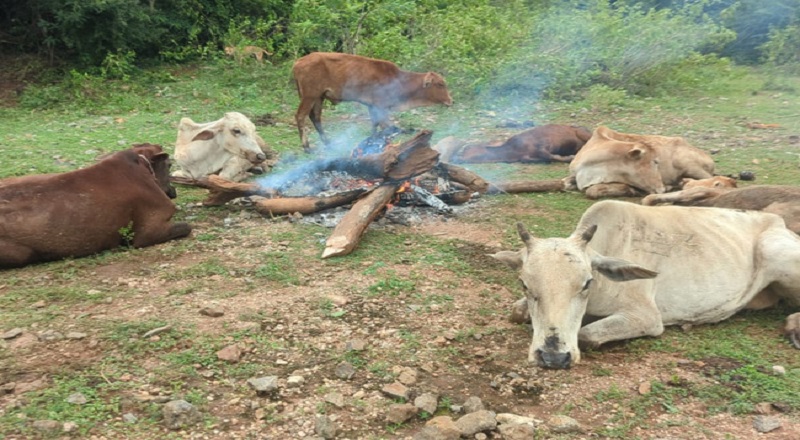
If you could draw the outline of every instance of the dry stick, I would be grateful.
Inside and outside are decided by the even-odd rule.
[[[254,204],[255,210],[261,214],[270,216],[279,215],[290,214],[298,212],[304,215],[347,204],[352,202],[367,191],[367,189],[356,189],[349,191],[340,193],[327,197],[290,197],[258,200]]]
[[[489,187],[489,183],[485,180],[475,173],[459,166],[443,162],[439,162],[438,168],[451,180],[459,183],[467,187],[470,191],[474,192],[485,193]]]
[[[357,247],[361,236],[369,225],[382,211],[395,195],[400,186],[396,182],[379,186],[353,205],[340,221],[326,242],[326,247],[322,254],[322,258],[347,255]]]

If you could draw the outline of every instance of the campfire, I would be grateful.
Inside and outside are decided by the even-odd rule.
[[[439,153],[430,147],[431,131],[423,130],[402,144],[389,143],[399,131],[385,130],[362,141],[352,152],[349,157],[314,161],[280,174],[272,174],[256,182],[242,183],[232,182],[215,175],[200,180],[172,179],[178,183],[196,185],[209,189],[209,195],[203,204],[207,206],[221,205],[238,197],[252,196],[254,209],[264,215],[274,216],[298,213],[306,215],[346,205],[352,205],[336,226],[327,241],[321,258],[350,254],[357,246],[370,223],[394,205],[430,206],[439,213],[448,214],[453,211],[452,205],[458,205],[469,201],[474,193],[545,191],[561,190],[561,181],[531,182],[521,187],[519,183],[491,185],[476,174],[464,168],[439,161]]]

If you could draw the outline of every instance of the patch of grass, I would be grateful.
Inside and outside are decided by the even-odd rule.
[[[396,296],[405,293],[413,292],[416,287],[415,282],[397,277],[398,276],[391,276],[378,281],[367,288],[368,295],[373,296],[383,295]]]
[[[281,252],[270,252],[261,254],[260,259],[263,262],[249,272],[253,277],[267,279],[285,285],[295,285],[299,284],[300,280],[297,274],[295,262],[289,254]]]

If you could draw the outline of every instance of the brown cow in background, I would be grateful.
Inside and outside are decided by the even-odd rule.
[[[525,163],[538,162],[570,162],[592,135],[591,131],[583,127],[552,124],[547,124],[524,131],[513,136],[500,145],[484,145],[466,146],[451,160],[455,163],[472,163],[517,162]]]
[[[293,76],[300,98],[300,104],[295,117],[304,150],[309,151],[309,142],[304,129],[305,117],[310,118],[325,145],[330,143],[321,126],[321,115],[324,99],[335,104],[344,101],[360,102],[368,107],[374,134],[379,126],[383,129],[392,125],[388,113],[437,104],[452,105],[452,100],[443,77],[435,72],[419,73],[402,70],[392,62],[346,54],[315,52],[298,59],[292,69]]]
[[[177,209],[168,196],[175,197],[175,192],[169,183],[169,156],[157,145],[143,144],[110,155],[96,164],[80,170],[57,174],[33,175],[0,180],[0,268],[18,267],[38,262],[85,256],[127,244],[140,248],[187,236],[191,231],[189,224],[169,222]]]

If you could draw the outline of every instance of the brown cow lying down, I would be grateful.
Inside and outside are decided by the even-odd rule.
[[[186,236],[192,231],[188,224],[169,222],[177,208],[167,195],[174,197],[175,191],[169,184],[169,157],[158,145],[144,144],[114,154],[87,168],[59,174],[34,175],[0,180],[0,268],[18,267],[33,263],[89,255],[128,243],[135,247],[144,247]],[[122,235],[126,228],[130,228],[130,234]]]
[[[671,204],[689,206],[701,206],[753,210],[757,210],[777,214],[783,218],[788,228],[800,235],[800,187],[772,185],[755,185],[742,188],[721,188],[695,187],[672,193],[646,196],[642,201],[642,205]]]
[[[548,124],[524,131],[513,136],[500,145],[477,145],[464,147],[453,159],[453,163],[475,163],[518,162],[524,163],[539,162],[570,162],[592,135],[590,131],[583,127],[552,124]]]
[[[419,73],[402,70],[392,62],[347,54],[315,52],[298,59],[293,66],[292,72],[301,101],[295,117],[304,150],[309,151],[309,143],[304,127],[306,117],[310,118],[325,145],[330,143],[321,126],[321,115],[324,99],[335,104],[344,101],[360,102],[368,107],[374,134],[379,126],[384,129],[391,125],[388,113],[437,104],[452,105],[452,99],[442,76],[433,72]]]
[[[570,174],[565,180],[565,189],[577,189],[586,193],[588,198],[637,196],[654,193],[663,193],[673,188],[678,188],[683,178],[705,179],[713,176],[714,166],[713,160],[706,152],[690,145],[683,138],[652,135],[637,135],[617,132],[607,127],[601,126],[596,129],[590,139],[577,154],[569,166]]]

